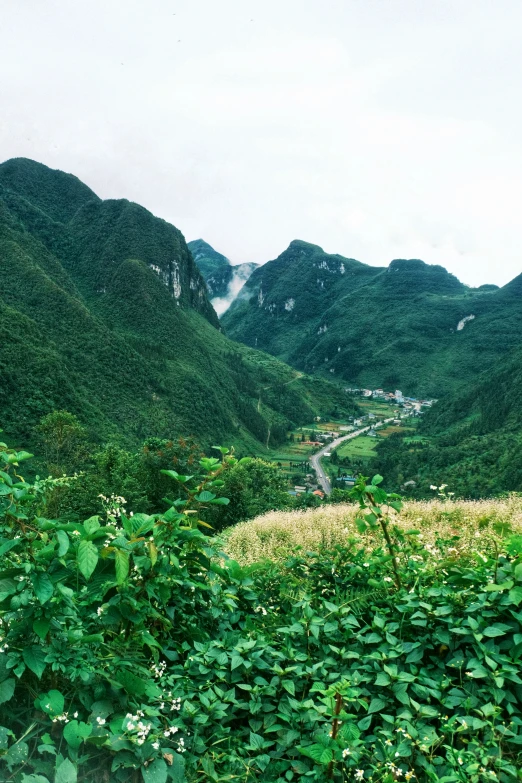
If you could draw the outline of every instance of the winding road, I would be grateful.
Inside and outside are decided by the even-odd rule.
[[[352,439],[370,430],[376,424],[373,424],[350,433],[346,435],[339,437],[332,441],[317,452],[310,456],[310,462],[317,475],[317,479],[323,490],[327,495],[331,494],[332,488],[328,477],[321,465],[320,461],[326,452],[330,452],[334,450],[343,442],[347,440]],[[396,417],[391,417],[381,421],[385,424],[393,420]]]

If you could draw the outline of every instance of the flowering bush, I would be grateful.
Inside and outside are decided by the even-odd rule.
[[[352,533],[336,547],[295,554],[285,562],[242,567],[221,552],[219,542],[200,529],[199,509],[228,502],[220,496],[224,473],[237,461],[223,448],[220,459],[203,458],[194,477],[166,472],[186,493],[165,514],[126,516],[123,498],[108,498],[106,514],[79,523],[39,517],[40,490],[23,480],[19,467],[30,455],[0,446],[0,629],[0,779],[17,783],[194,783],[198,781],[280,783],[287,781],[457,781],[515,783],[522,767],[522,611],[522,539],[497,524],[483,529],[492,541],[491,547],[456,558],[456,536],[432,538],[438,555],[427,557],[418,536],[387,523],[392,549],[368,530],[371,546]],[[373,484],[368,490],[381,509],[388,496]],[[389,559],[394,556],[400,573],[400,587]]]

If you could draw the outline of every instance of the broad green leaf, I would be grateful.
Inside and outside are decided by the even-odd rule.
[[[325,765],[329,764],[333,759],[333,751],[319,744],[314,744],[306,747],[298,747],[298,750],[304,755],[312,759],[317,763]]]
[[[359,739],[360,735],[360,730],[355,724],[350,722],[346,722],[341,724],[341,728],[339,732],[339,737],[349,743],[353,742]]]
[[[17,462],[23,461],[32,458],[34,455],[28,452],[24,451],[18,451],[20,452],[16,452],[14,456]]]
[[[48,778],[38,774],[32,774],[28,775],[22,774],[21,783],[49,783]]]
[[[293,680],[283,680],[281,684],[284,689],[293,696],[295,696],[295,685]]]
[[[502,636],[512,630],[511,627],[502,623],[496,623],[490,626],[489,626],[482,631],[483,635],[492,638]]]
[[[149,541],[148,543],[148,547],[149,555],[151,562],[152,567],[156,564],[158,557],[158,550],[156,546],[153,541]]]
[[[28,668],[35,673],[38,678],[41,677],[45,668],[46,664],[45,660],[46,654],[43,648],[35,645],[23,648],[23,659]]]
[[[202,503],[209,502],[215,499],[215,494],[206,490],[205,490],[200,493],[195,498],[197,501]]]
[[[389,675],[384,672],[379,672],[375,681],[375,684],[379,686],[387,686],[390,684],[391,680],[389,676]]]
[[[12,677],[0,683],[0,704],[7,702],[11,699],[14,693],[16,682]]]
[[[250,748],[258,750],[265,747],[265,741],[262,736],[255,733],[251,731],[249,737],[249,744]]]
[[[185,763],[182,755],[174,752],[172,764],[169,769],[169,775],[171,780],[175,783],[186,783],[185,768]]]
[[[373,698],[368,709],[368,715],[373,713],[382,711],[386,706],[386,702],[379,698]]]
[[[129,572],[129,552],[119,549],[115,550],[115,566],[116,578],[117,584],[121,584],[125,581],[128,576]]]
[[[33,621],[33,631],[38,635],[40,639],[44,640],[49,631],[50,625],[50,620],[43,618],[38,618]]]
[[[16,593],[17,589],[17,583],[11,578],[4,578],[0,580],[0,602],[10,595]]]
[[[522,581],[522,562],[516,565],[514,569],[514,575],[516,580],[518,581]]]
[[[498,592],[506,590],[510,590],[514,585],[514,581],[510,580],[501,584],[497,584],[491,583],[485,585],[484,590],[488,592]]]
[[[484,667],[480,666],[476,666],[471,670],[469,672],[469,676],[476,679],[489,677],[489,673]]]
[[[65,725],[63,732],[64,737],[69,746],[75,749],[78,749],[82,743],[91,735],[93,729],[93,725],[82,722],[78,722],[77,720],[73,720]]]
[[[162,759],[156,759],[146,767],[142,767],[141,771],[144,783],[166,783],[167,779],[167,763]]]
[[[91,535],[95,532],[101,527],[98,516],[92,516],[83,523],[84,529],[87,535]]]
[[[33,588],[39,601],[43,606],[52,596],[54,591],[54,587],[49,577],[46,573],[39,572],[35,572],[32,577]]]
[[[78,568],[85,578],[89,579],[96,567],[99,557],[97,547],[90,541],[84,540],[80,542],[78,549],[77,558]]]
[[[13,736],[13,732],[5,727],[0,726],[0,750],[7,750],[8,744],[8,740],[10,736]]]
[[[244,659],[240,656],[234,653],[231,657],[231,669],[232,671],[240,666],[244,664]]]
[[[381,475],[377,474],[372,478],[371,484],[372,482],[372,485],[376,486],[382,483],[383,479],[383,478]]]
[[[6,762],[9,768],[17,767],[27,761],[29,748],[27,743],[23,741],[18,741],[10,747],[6,754],[2,756],[2,761]]]
[[[57,690],[53,689],[46,693],[42,694],[38,699],[40,707],[43,711],[52,716],[60,715],[63,714],[65,702],[63,694]]]
[[[14,538],[16,539],[11,539],[4,542],[0,547],[0,557],[2,556],[15,547],[20,545],[23,539],[20,538]]]
[[[54,783],[77,783],[77,772],[75,767],[69,759],[65,759],[64,761],[60,763],[56,770]]]
[[[58,530],[56,533],[56,539],[58,543],[58,556],[63,557],[67,552],[69,548],[70,544],[69,537],[66,532],[62,530]]]

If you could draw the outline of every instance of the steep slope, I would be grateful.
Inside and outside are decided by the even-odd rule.
[[[180,232],[139,206],[125,201],[101,201],[79,183],[75,209],[66,209],[72,185],[68,175],[34,164],[32,183],[30,161],[21,162],[22,174],[16,172],[16,160],[0,165],[0,276],[4,282],[0,295],[0,395],[1,423],[7,436],[30,444],[34,427],[43,414],[62,407],[78,415],[95,439],[113,438],[132,444],[147,436],[195,435],[204,446],[216,440],[235,442],[247,450],[271,433],[274,442],[283,435],[290,421],[308,421],[314,414],[336,407],[354,408],[346,394],[326,383],[296,377],[296,373],[273,358],[235,344],[219,332],[216,314],[208,301],[206,287]],[[60,186],[65,182],[66,196],[60,197]]]
[[[422,421],[419,431],[422,438],[411,441],[400,436],[389,438],[379,446],[379,457],[373,468],[383,471],[389,485],[398,487],[408,481],[416,482],[408,491],[416,497],[433,496],[430,485],[448,484],[448,490],[462,497],[482,497],[508,491],[522,491],[522,348],[503,357],[465,389],[437,402]]]
[[[237,296],[245,283],[258,265],[250,262],[232,266],[228,258],[218,252],[202,239],[198,239],[188,243],[188,247],[205,280],[212,303],[218,314],[222,314],[225,310]]]
[[[516,281],[502,289],[486,285],[478,289],[468,288],[441,266],[429,265],[419,260],[395,260],[386,268],[370,267],[354,260],[326,254],[317,246],[295,240],[281,256],[256,270],[222,320],[228,336],[267,351],[305,371],[323,374],[328,373],[354,384],[371,387],[400,388],[410,395],[440,397],[472,379],[502,355],[522,343],[522,296]]]
[[[337,255],[328,255],[319,247],[296,239],[282,255],[255,270],[238,297],[223,318],[223,323],[228,334],[252,346],[259,347],[285,359],[295,358],[296,364],[303,364],[297,355],[303,346],[311,346],[320,327],[323,314],[349,291],[356,290],[373,278],[380,270]]]

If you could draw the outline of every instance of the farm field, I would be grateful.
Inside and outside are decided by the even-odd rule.
[[[379,539],[379,533],[366,533],[362,540],[355,523],[358,507],[356,503],[324,505],[305,511],[274,511],[249,521],[238,524],[225,533],[225,552],[244,566],[267,559],[281,562],[299,549],[303,551],[315,551],[321,546],[329,548],[344,544],[350,537],[356,537],[365,546],[371,549]],[[476,551],[480,536],[480,547],[494,549],[494,542],[491,536],[480,531],[486,526],[492,529],[496,523],[508,525],[516,535],[522,533],[522,498],[514,496],[504,499],[447,502],[439,499],[405,502],[402,513],[393,521],[405,530],[416,528],[419,532],[419,540],[424,547],[426,556],[437,556],[436,546],[439,539],[449,540],[458,536],[459,540],[454,551],[455,556],[464,557]]]
[[[288,432],[288,441],[277,448],[267,449],[260,449],[255,456],[278,464],[282,472],[289,479],[289,485],[293,485],[292,477],[300,472],[304,476],[308,473],[313,472],[309,463],[309,456],[319,448],[306,442],[314,439],[316,434],[333,431],[338,433],[342,427],[346,427],[353,423],[346,419],[334,420],[330,419],[305,425]],[[301,441],[304,436],[305,442]]]

